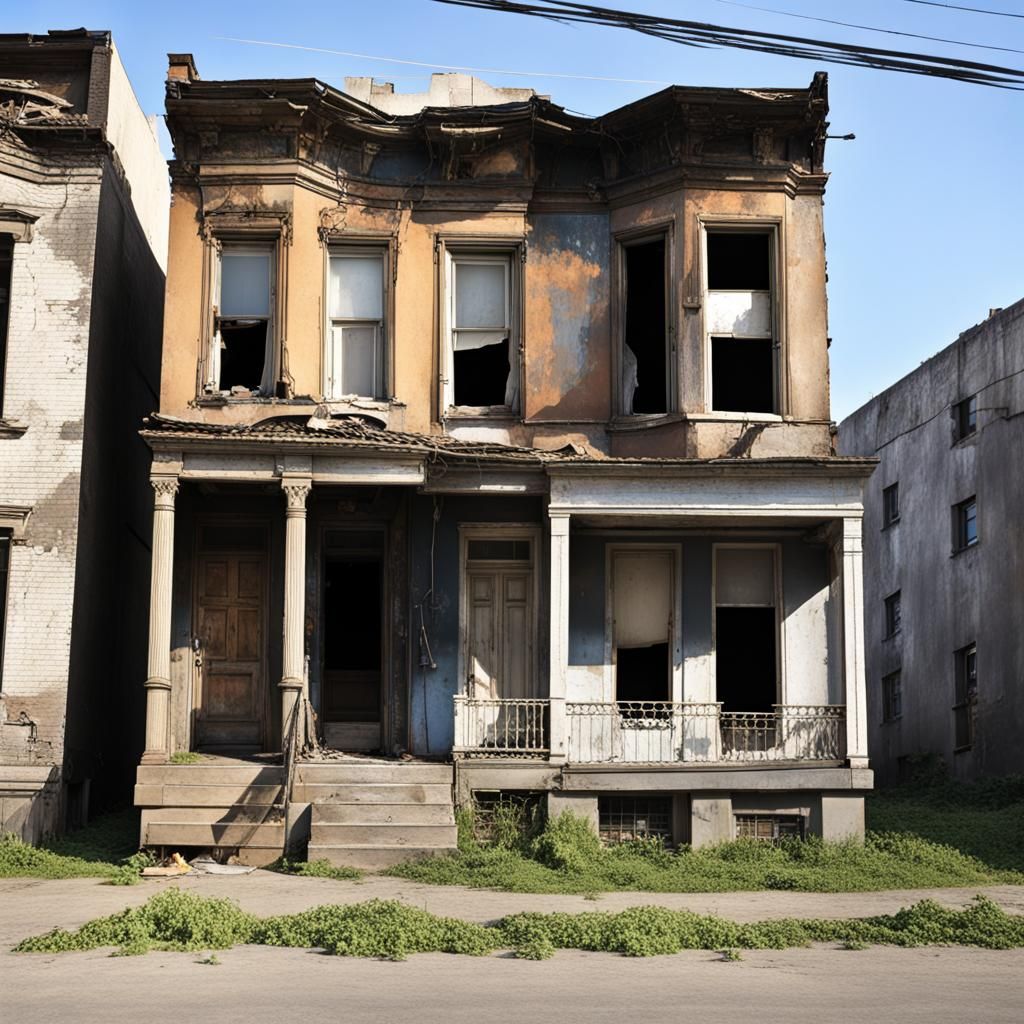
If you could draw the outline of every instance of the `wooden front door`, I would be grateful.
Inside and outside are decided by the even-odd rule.
[[[469,598],[467,645],[468,693],[478,699],[504,699],[534,697],[533,676],[533,645],[532,570],[517,567],[468,567],[466,580]]]
[[[266,561],[262,550],[220,554],[201,553],[198,560],[196,588],[196,637],[200,640],[199,665],[196,698],[196,747],[200,749],[223,749],[237,753],[263,750],[268,704],[265,646],[266,622]]]

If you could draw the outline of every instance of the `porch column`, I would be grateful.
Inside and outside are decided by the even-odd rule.
[[[550,760],[554,762],[565,762],[568,742],[567,732],[566,703],[569,638],[569,535],[570,518],[568,514],[550,514],[550,583],[549,600],[550,622],[549,703]]]
[[[286,745],[293,712],[304,686],[304,643],[306,540],[306,500],[313,483],[309,476],[287,476],[282,477],[282,488],[286,497],[284,620],[283,625],[283,672],[280,684],[282,703],[282,750]]]
[[[866,767],[868,763],[868,744],[864,636],[862,522],[860,518],[845,517],[838,525],[838,535],[834,548],[839,569],[842,598],[842,657],[846,722],[846,750],[850,767]]]
[[[163,475],[150,477],[154,493],[153,537],[151,559],[151,584],[147,678],[145,682],[146,698],[145,747],[142,757],[142,763],[165,763],[169,760],[170,678],[170,662],[175,496],[179,487],[178,476]]]

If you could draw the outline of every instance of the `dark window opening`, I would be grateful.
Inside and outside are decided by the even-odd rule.
[[[665,243],[663,238],[655,241],[625,247],[625,317],[624,334],[626,349],[623,367],[627,390],[635,384],[631,403],[626,403],[625,413],[652,414],[668,412],[668,363],[666,321],[665,267]]]
[[[962,439],[976,432],[977,428],[977,395],[966,398],[954,406],[957,436],[957,440]]]
[[[803,839],[805,832],[805,820],[803,815],[735,814],[736,837],[753,839],[769,842],[776,842],[788,838]]]
[[[977,702],[978,683],[977,676],[977,657],[976,644],[972,643],[955,652],[955,702],[954,706],[955,746],[957,750],[969,749],[973,744],[975,731],[975,713]]]
[[[774,413],[773,341],[769,338],[744,339],[716,337],[711,339],[712,353],[712,408],[717,411]]]
[[[227,392],[236,386],[254,392],[260,390],[265,371],[266,343],[268,324],[267,320],[220,320],[218,326],[221,341],[219,389]]]
[[[883,722],[891,722],[900,718],[902,713],[902,700],[901,671],[896,671],[883,677],[882,684],[883,710]]]
[[[599,836],[604,843],[613,844],[654,837],[670,843],[672,836],[672,797],[627,797],[609,796],[598,798]]]
[[[716,676],[717,700],[722,702],[722,712],[772,712],[777,701],[776,615],[773,607],[717,607],[716,612]]]
[[[958,551],[974,545],[978,542],[976,498],[972,497],[953,507],[954,550]]]
[[[883,526],[891,526],[899,520],[900,516],[899,489],[898,482],[884,488],[882,493],[883,511]]]
[[[11,284],[13,261],[13,239],[8,236],[0,238],[0,418],[3,414],[3,405],[9,316],[11,297]]]
[[[506,398],[510,372],[509,349],[509,340],[506,336],[501,342],[470,349],[456,349],[453,354],[453,368],[454,374],[453,389],[455,405],[472,407],[503,406],[507,404]]]
[[[622,702],[666,702],[670,700],[669,670],[669,644],[665,642],[646,646],[616,649],[616,700]]]
[[[899,633],[901,628],[901,592],[899,591],[885,598],[885,637],[888,638],[892,637]]]
[[[468,541],[467,556],[469,560],[514,561],[530,561],[530,540],[515,540],[483,539]]]
[[[327,561],[325,568],[324,619],[324,654],[325,716],[328,721],[375,722],[380,719],[380,693],[382,658],[382,588],[381,563],[374,559]]]
[[[771,287],[771,255],[770,248],[771,234],[767,232],[709,232],[707,236],[708,288],[714,290],[768,291]]]
[[[2,690],[3,680],[3,667],[5,624],[10,563],[11,535],[10,531],[0,531],[0,690]]]

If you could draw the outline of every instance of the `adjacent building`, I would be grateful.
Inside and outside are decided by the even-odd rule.
[[[941,759],[955,778],[1024,772],[1024,628],[1024,469],[1024,299],[990,316],[841,422],[838,445],[843,453],[878,456],[882,462],[869,483],[865,499],[865,607],[870,750],[875,769],[886,783],[909,775],[913,759],[929,755]]]
[[[145,494],[148,452],[137,436],[138,422],[157,397],[169,188],[153,125],[141,112],[109,33],[76,30],[43,35],[0,35],[0,828],[33,840],[84,820],[89,806],[127,799],[140,744],[138,679],[145,667],[146,604],[151,509]]]
[[[159,405],[141,432],[152,453],[154,520],[145,743],[136,789],[144,842],[155,847],[211,846],[257,863],[279,856],[287,827],[309,839],[309,855],[368,865],[454,847],[452,803],[537,798],[587,816],[607,839],[643,833],[698,845],[742,835],[861,835],[868,768],[861,590],[862,489],[876,458],[835,455],[830,428],[822,194],[828,93],[823,73],[804,90],[671,88],[593,119],[574,114],[527,90],[496,90],[462,76],[437,76],[429,93],[410,103],[387,88],[354,80],[346,93],[317,80],[203,81],[189,54],[170,55],[166,119],[174,144],[167,298]],[[301,749],[315,730],[324,750]]]

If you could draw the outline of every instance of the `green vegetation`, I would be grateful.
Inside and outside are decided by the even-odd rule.
[[[176,765],[187,765],[201,763],[204,759],[202,755],[193,751],[176,751],[170,757],[170,763]]]
[[[14,951],[55,953],[114,946],[121,955],[141,954],[151,949],[193,951],[227,949],[238,943],[322,949],[335,955],[400,959],[421,951],[484,955],[500,949],[512,949],[523,959],[548,959],[558,948],[613,952],[631,956],[663,955],[690,949],[721,951],[724,959],[737,959],[741,949],[783,949],[818,942],[837,942],[852,950],[871,943],[903,946],[956,945],[1001,949],[1024,947],[1024,917],[1009,915],[993,902],[980,896],[965,910],[949,910],[927,900],[893,914],[864,919],[832,920],[779,920],[740,924],[712,916],[648,906],[616,912],[552,913],[521,913],[487,926],[437,916],[395,901],[374,900],[349,906],[322,906],[300,913],[260,919],[225,899],[202,897],[186,890],[168,889],[150,898],[145,905],[87,923],[75,932],[58,930],[22,941]]]
[[[884,889],[987,885],[1003,882],[1024,883],[1024,875],[994,868],[949,846],[901,832],[870,832],[865,843],[827,843],[815,838],[783,841],[776,845],[745,838],[709,849],[668,851],[656,840],[641,840],[605,849],[585,821],[568,813],[551,822],[538,836],[508,830],[506,840],[485,846],[474,841],[466,815],[460,816],[459,853],[389,868],[388,874],[432,884],[460,885],[523,892],[592,894],[605,891],[630,890],[657,892],[712,892],[768,889],[825,892],[870,891]]]
[[[327,878],[337,880],[358,880],[364,876],[364,872],[357,868],[345,866],[335,866],[326,859],[319,859],[312,861],[301,861],[282,858],[272,864],[266,869],[286,874],[308,877]]]
[[[0,877],[32,877],[50,879],[81,877],[106,878],[110,884],[129,885],[138,883],[140,869],[155,862],[148,853],[138,852],[139,814],[135,809],[101,816],[84,828],[39,847],[23,843],[17,836],[9,835],[0,836]]]

